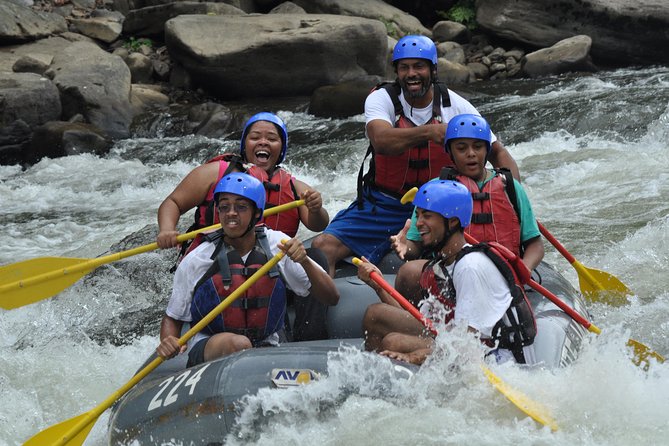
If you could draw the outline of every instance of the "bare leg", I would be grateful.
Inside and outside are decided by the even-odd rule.
[[[210,338],[205,345],[204,356],[205,361],[209,361],[239,351],[252,348],[252,342],[245,336],[232,333],[218,333]]]
[[[421,277],[423,267],[427,260],[421,259],[407,262],[400,267],[397,274],[395,282],[395,287],[398,291],[401,294],[409,300],[415,305],[421,300],[422,296],[420,284],[420,275]]]
[[[423,325],[403,309],[382,303],[370,305],[366,311],[363,320],[363,329],[366,334],[365,345],[367,350],[372,351],[379,351],[383,350],[382,344],[384,339],[389,333],[394,332],[403,333],[409,335],[420,336],[423,332]]]
[[[385,336],[381,344],[381,350],[386,350],[403,353],[409,353],[418,350],[429,348],[431,348],[433,344],[433,339],[424,335],[419,336],[403,334],[403,333],[392,332]]]
[[[336,268],[336,263],[348,256],[352,254],[352,251],[337,238],[329,234],[320,234],[312,241],[312,247],[320,249],[326,257],[328,261],[328,272],[331,277],[334,277]]]

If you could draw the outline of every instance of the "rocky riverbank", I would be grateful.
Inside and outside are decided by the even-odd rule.
[[[528,0],[477,1],[476,30],[455,22],[430,18],[411,1],[351,0],[258,0],[192,1],[156,0],[4,0],[0,5],[0,164],[31,164],[41,159],[85,152],[105,153],[115,141],[133,136],[133,123],[148,123],[158,114],[180,114],[178,133],[219,137],[236,130],[247,114],[267,108],[270,98],[307,97],[309,113],[321,116],[349,116],[361,113],[366,94],[378,81],[394,78],[389,56],[397,38],[410,32],[430,36],[439,46],[439,78],[454,87],[490,79],[555,75],[571,71],[593,71],[603,66],[669,64],[669,53],[661,49],[669,42],[669,7],[650,0],[639,0],[632,7],[620,0],[580,0],[535,2]],[[446,11],[456,1],[437,1],[435,7]],[[251,102],[257,105],[252,111],[235,105]]]

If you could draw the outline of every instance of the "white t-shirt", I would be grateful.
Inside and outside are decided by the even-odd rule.
[[[509,323],[506,313],[512,302],[512,296],[508,284],[494,263],[483,252],[473,252],[464,256],[458,261],[446,266],[447,272],[451,275],[456,293],[456,305],[454,311],[454,321],[466,324],[481,333],[482,337],[491,337],[493,328],[500,319],[505,318],[504,322]],[[533,346],[524,347],[526,364],[536,363]],[[500,348],[497,357],[499,362],[513,359],[512,352]]]
[[[384,120],[394,126],[396,116],[392,100],[385,89],[380,88],[368,95],[365,102],[365,112],[366,126],[370,122],[377,119]],[[451,103],[450,107],[441,106],[441,114],[443,123],[447,123],[455,116],[461,114],[471,114],[480,115],[477,109],[464,98],[449,89],[448,91]],[[417,125],[424,125],[432,119],[432,102],[425,108],[412,108],[405,99],[403,93],[398,97],[403,107],[404,115]],[[497,139],[493,133],[492,138],[493,143]]]
[[[214,261],[211,257],[216,247],[214,243],[205,241],[188,254],[180,263],[175,273],[172,294],[165,313],[173,319],[185,322],[191,322],[191,303],[195,286],[200,279],[206,272]],[[303,267],[284,256],[277,265],[288,288],[300,296],[306,296],[310,293],[311,284]],[[279,250],[277,246],[282,239],[289,239],[290,237],[282,232],[266,228],[265,230],[272,255],[276,254]],[[189,347],[207,336],[199,333],[189,342]],[[249,253],[241,258],[245,261]],[[319,265],[312,261],[317,266],[322,269]]]

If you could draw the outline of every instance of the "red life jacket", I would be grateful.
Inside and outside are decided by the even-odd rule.
[[[297,200],[299,198],[293,182],[293,178],[291,174],[281,167],[277,167],[269,181],[263,182],[267,194],[266,209]],[[264,218],[263,223],[270,228],[283,232],[292,238],[297,234],[300,222],[299,210],[296,208],[289,210]]]
[[[230,332],[247,336],[255,345],[270,335],[282,329],[285,323],[286,303],[286,288],[276,265],[270,272],[259,279],[206,327],[202,331],[210,335],[225,332]],[[213,264],[198,282],[195,287],[191,304],[192,325],[196,324],[242,284],[272,257],[263,226],[256,228],[256,245],[244,262],[236,251],[224,243],[220,231],[209,235],[208,239],[218,244],[212,256]]]
[[[219,216],[215,209],[214,196],[214,190],[221,178],[236,169],[249,174],[261,181],[265,187],[267,196],[266,209],[275,206],[297,200],[297,195],[292,180],[292,176],[281,167],[277,167],[270,180],[264,170],[254,165],[244,164],[238,154],[227,153],[214,157],[206,163],[219,162],[219,169],[217,179],[213,186],[209,190],[205,199],[195,210],[195,223],[188,228],[187,232],[219,223]],[[269,227],[275,230],[282,231],[292,238],[296,235],[300,221],[298,208],[294,208],[269,217],[262,221]],[[198,234],[189,245],[185,245],[181,259],[201,243],[204,235]]]
[[[359,172],[358,181],[358,197],[361,198],[363,188],[367,186],[373,187],[392,196],[400,197],[407,191],[414,187],[418,187],[437,176],[443,166],[452,166],[453,162],[442,146],[431,141],[426,141],[421,145],[410,149],[399,155],[388,156],[376,153],[371,143],[365,156],[372,155],[368,172],[363,175],[364,158]],[[375,89],[384,88],[389,95],[394,105],[396,117],[395,128],[409,128],[417,126],[405,116],[399,97],[401,90],[400,85],[396,82],[380,84]],[[428,123],[433,124],[442,122],[441,113],[441,105],[450,106],[450,99],[447,88],[443,84],[435,83],[434,87],[433,108],[433,117]]]
[[[478,242],[497,242],[508,248],[515,254],[520,256],[522,252],[520,218],[512,175],[508,169],[495,169],[496,176],[489,181],[480,189],[476,181],[467,176],[456,174],[455,170],[446,168],[440,174],[440,179],[456,179],[467,187],[473,197],[473,211],[470,225],[464,231],[473,236]]]
[[[464,256],[472,252],[482,252],[493,262],[506,281],[512,296],[511,304],[505,315],[509,322],[505,323],[503,318],[496,323],[492,331],[492,341],[499,341],[498,347],[510,350],[518,363],[525,363],[523,348],[532,344],[536,335],[536,322],[532,308],[524,290],[523,284],[529,280],[531,274],[520,258],[498,242],[488,242],[466,247],[461,250],[456,257],[453,270]],[[432,295],[451,310],[446,322],[450,321],[454,316],[453,311],[456,305],[457,293],[450,274],[440,257],[429,261],[425,264],[421,275],[420,282],[424,298]]]

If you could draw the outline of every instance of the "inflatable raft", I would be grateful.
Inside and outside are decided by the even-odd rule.
[[[219,444],[234,427],[239,408],[235,404],[247,394],[253,395],[265,387],[289,387],[310,382],[328,374],[328,353],[338,350],[343,345],[363,346],[362,318],[367,305],[378,302],[378,298],[371,288],[357,278],[357,268],[351,264],[344,264],[337,272],[335,281],[340,293],[340,303],[328,309],[329,340],[285,343],[278,347],[253,349],[236,353],[226,357],[186,369],[186,355],[181,355],[162,364],[129,392],[113,407],[109,423],[109,444]],[[560,367],[568,365],[576,359],[586,330],[551,302],[533,290],[528,290],[528,296],[535,312],[538,332],[535,341],[536,358],[547,367]],[[583,298],[566,279],[545,262],[534,273],[535,279],[583,316],[588,317]],[[392,253],[386,257],[379,266],[387,281],[393,285],[396,270],[402,262]],[[398,377],[410,377],[416,367],[400,363],[395,366]]]

